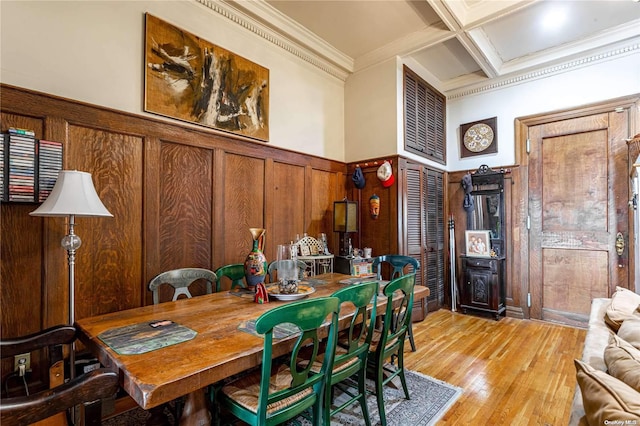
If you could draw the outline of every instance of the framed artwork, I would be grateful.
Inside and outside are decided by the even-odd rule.
[[[483,257],[491,257],[490,231],[486,230],[467,230],[465,233],[466,256]]]
[[[301,257],[302,256],[310,256],[311,254],[311,250],[309,246],[307,245],[299,245]]]
[[[269,141],[269,70],[244,58],[200,38],[147,13],[145,32],[145,86],[144,111],[263,141]]]
[[[497,153],[497,117],[487,119],[468,123],[461,125],[460,130],[461,146],[460,144],[461,158],[492,153]]]

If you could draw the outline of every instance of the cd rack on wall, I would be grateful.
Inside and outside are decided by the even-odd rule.
[[[63,144],[58,142],[36,139],[33,131],[24,129],[10,128],[7,132],[0,134],[1,139],[2,153],[0,157],[0,200],[4,202],[31,203],[41,203],[48,197],[57,179],[59,172],[62,168],[63,155]]]

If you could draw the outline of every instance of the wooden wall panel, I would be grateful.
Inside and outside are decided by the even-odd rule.
[[[213,179],[212,174],[213,155],[211,150],[191,147],[172,143],[162,143],[160,165],[161,169],[159,187],[160,200],[159,219],[160,227],[158,237],[160,256],[159,273],[167,270],[186,267],[196,267],[213,269],[211,244]]]
[[[84,242],[77,252],[76,269],[76,319],[92,316],[139,306],[142,300],[142,233],[142,210],[131,206],[142,206],[142,138],[121,133],[110,132],[77,125],[70,125],[68,131],[66,168],[91,172],[96,190],[103,203],[114,217],[76,218],[76,232]]]
[[[99,195],[114,218],[77,218],[76,232],[84,242],[77,252],[76,275],[76,318],[121,310],[152,303],[147,287],[149,279],[167,269],[184,266],[200,266],[214,269],[225,264],[243,262],[251,248],[250,227],[267,227],[266,254],[271,260],[275,252],[275,242],[289,240],[297,233],[306,232],[313,236],[325,231],[331,243],[331,222],[333,201],[341,199],[352,184],[344,163],[281,149],[268,144],[231,136],[206,128],[116,111],[15,87],[0,84],[2,131],[11,126],[36,130],[36,137],[64,143],[64,168],[90,172]],[[3,203],[0,207],[0,327],[0,338],[25,335],[68,320],[68,276],[66,253],[59,244],[67,229],[65,218],[37,218],[27,215],[38,205]],[[36,355],[32,360],[33,381],[46,382]],[[14,366],[2,363],[0,375],[4,377]]]
[[[275,260],[276,245],[288,243],[295,239],[296,233],[301,235],[308,231],[305,227],[304,213],[306,204],[310,202],[310,198],[305,196],[305,167],[301,165],[294,165],[277,162],[273,162],[273,195],[271,209],[271,222],[270,233],[266,240],[270,243],[265,246],[265,253],[268,261]]]
[[[251,250],[251,240],[250,228],[262,228],[264,224],[265,160],[240,155],[228,154],[225,158],[224,200],[217,207],[224,210],[224,221],[225,225],[224,234],[225,250],[223,260],[216,268],[227,264],[244,262],[247,255]]]
[[[44,322],[43,316],[46,308],[43,302],[42,291],[43,285],[41,272],[43,263],[40,246],[44,234],[43,219],[29,216],[30,212],[36,208],[38,204],[14,204],[0,203],[0,221],[1,225],[0,242],[1,270],[0,291],[1,327],[3,331],[12,329],[13,333],[6,336],[19,336],[35,332],[41,329]],[[1,131],[5,132],[11,127],[34,129],[37,138],[44,138],[44,119],[2,112],[1,117]],[[29,306],[29,315],[21,311],[26,301]],[[14,230],[17,232],[5,232],[5,230]]]
[[[339,190],[339,179],[336,174],[321,170],[311,170],[311,185],[312,187],[310,205],[311,203],[311,219],[306,231],[311,237],[318,238],[320,233],[326,233],[328,245],[331,253],[337,253],[338,246],[337,242],[339,238],[337,233],[333,234],[333,202],[338,201],[344,198],[344,190]]]
[[[365,187],[361,190],[354,189],[359,204],[360,216],[359,226],[361,230],[359,239],[353,239],[354,247],[360,248],[365,247],[371,247],[373,256],[400,252],[398,237],[398,189],[402,182],[399,178],[397,165],[393,164],[393,171],[395,178],[395,183],[387,188],[383,187],[377,176],[377,170],[382,161],[370,161],[368,165],[360,164],[365,178]],[[378,217],[374,220],[369,213],[369,198],[375,194],[380,198],[380,208]],[[348,177],[350,181],[354,169],[350,169]],[[349,187],[356,188],[351,181]]]

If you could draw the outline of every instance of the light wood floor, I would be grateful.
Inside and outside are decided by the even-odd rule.
[[[564,425],[568,423],[576,381],[573,360],[581,357],[586,330],[538,321],[503,318],[499,320],[464,314],[442,309],[428,314],[424,321],[413,324],[417,352],[405,351],[405,367],[447,382],[463,389],[463,394],[437,425]]]

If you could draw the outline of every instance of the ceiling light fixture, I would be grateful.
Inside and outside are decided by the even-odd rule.
[[[557,7],[550,8],[543,17],[541,23],[543,29],[548,30],[555,30],[561,27],[566,22],[567,16],[567,12],[566,8],[557,5],[553,5]]]

